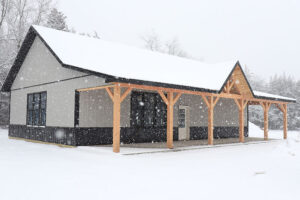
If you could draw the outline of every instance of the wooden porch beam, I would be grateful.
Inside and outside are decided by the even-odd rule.
[[[108,85],[100,86],[87,88],[77,89],[77,91],[82,92],[86,91],[97,90],[101,89],[114,87],[114,84],[110,84]]]
[[[129,87],[133,89],[138,89],[156,91],[160,91],[169,92],[186,94],[204,96],[211,96],[223,98],[236,99],[240,99],[243,97],[242,96],[237,94],[219,93],[212,93],[206,92],[196,91],[181,89],[177,89],[169,88],[154,86],[142,85],[126,83],[120,83],[116,82],[115,84],[119,84],[121,88],[122,87]],[[247,99],[251,105],[253,103],[257,104],[260,102],[278,103],[282,103],[282,101],[270,100],[254,98],[250,97],[252,98],[247,98]]]

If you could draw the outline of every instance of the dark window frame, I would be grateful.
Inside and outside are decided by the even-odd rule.
[[[130,126],[136,128],[165,128],[167,124],[167,106],[162,99],[158,93],[147,92],[133,91],[131,94],[131,98],[130,119]],[[150,114],[153,117],[147,118],[145,117],[149,117]],[[142,102],[142,105],[139,103]]]
[[[27,101],[26,120],[26,124],[27,126],[40,127],[44,127],[46,126],[47,114],[47,91],[41,91],[43,92],[39,92],[29,93],[27,95]],[[36,98],[38,96],[38,100],[36,103]],[[30,96],[31,98],[31,103],[29,100]]]

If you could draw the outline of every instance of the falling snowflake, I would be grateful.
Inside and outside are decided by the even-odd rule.
[[[63,139],[65,136],[65,131],[62,129],[58,129],[57,131],[56,129],[55,136],[57,139]]]

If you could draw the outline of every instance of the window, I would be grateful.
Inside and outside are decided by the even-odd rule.
[[[136,127],[143,127],[147,128],[156,127],[161,127],[166,125],[166,122],[167,108],[165,104],[161,98],[159,94],[153,93],[132,92],[131,99],[131,126]]]
[[[185,114],[186,116],[185,109],[179,109],[179,114],[178,119],[179,117],[178,122],[178,127],[181,128],[185,128],[185,116],[186,118]]]
[[[46,108],[47,94],[46,92],[42,92],[40,93],[36,93],[28,94],[27,99],[27,125],[40,126],[45,126],[46,124]]]

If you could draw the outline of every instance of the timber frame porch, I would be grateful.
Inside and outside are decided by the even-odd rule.
[[[95,90],[106,90],[113,103],[113,152],[117,153],[120,152],[120,122],[121,104],[124,99],[130,94],[132,90],[144,90],[157,92],[167,106],[167,148],[172,149],[173,147],[173,113],[174,105],[178,100],[182,94],[195,95],[201,96],[208,109],[208,145],[213,145],[214,143],[213,133],[214,125],[214,108],[220,98],[233,99],[238,107],[239,113],[239,142],[243,143],[245,142],[244,135],[244,111],[247,105],[261,105],[264,112],[264,140],[268,140],[268,113],[271,105],[274,104],[279,110],[283,112],[283,120],[284,124],[283,137],[285,140],[287,137],[287,106],[288,102],[278,100],[274,100],[259,98],[255,98],[245,78],[241,76],[235,76],[232,74],[231,78],[228,79],[220,93],[213,93],[191,90],[170,88],[157,86],[143,85],[118,82],[113,82],[103,86],[79,89],[76,91],[81,92]],[[123,87],[126,92],[121,93]]]

